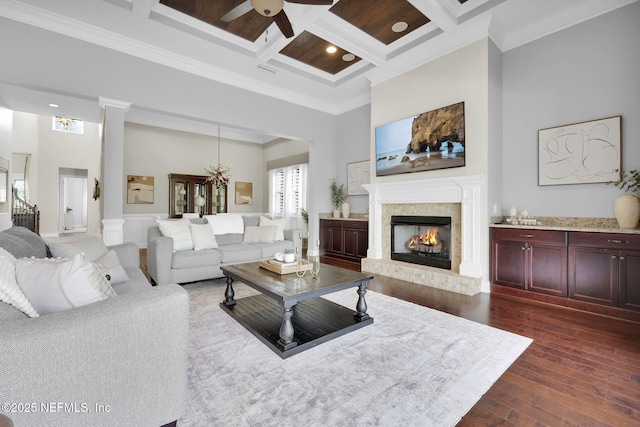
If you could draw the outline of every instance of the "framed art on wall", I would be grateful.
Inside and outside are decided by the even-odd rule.
[[[347,164],[347,195],[368,195],[368,191],[361,186],[364,184],[370,184],[370,160],[366,160]]]
[[[154,204],[154,177],[150,176],[141,176],[127,175],[127,204]]]
[[[240,205],[246,204],[250,205],[253,204],[252,191],[252,182],[235,182],[235,204]]]
[[[612,117],[543,129],[538,131],[538,177],[540,186],[571,184],[596,183],[605,183],[619,180],[620,174],[616,170],[621,170],[621,116]]]

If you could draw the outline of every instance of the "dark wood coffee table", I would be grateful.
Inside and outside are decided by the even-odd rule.
[[[367,309],[365,298],[366,288],[373,276],[366,273],[362,273],[322,264],[317,278],[312,278],[308,271],[304,277],[298,278],[295,273],[282,275],[259,267],[258,262],[221,267],[227,279],[226,299],[219,305],[230,315],[283,359],[373,323],[373,319],[366,313]],[[356,288],[357,298],[354,294],[355,311],[320,297],[324,295],[353,287]],[[235,279],[261,292],[261,294],[235,300],[232,283]]]

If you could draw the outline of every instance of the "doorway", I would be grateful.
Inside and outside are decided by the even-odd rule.
[[[59,211],[59,235],[65,234],[86,233],[88,222],[87,214],[88,208],[88,170],[82,169],[59,168],[59,192],[60,196]]]

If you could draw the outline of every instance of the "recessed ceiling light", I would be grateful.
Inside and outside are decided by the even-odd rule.
[[[53,103],[49,103],[48,105],[53,108],[57,108],[60,106],[57,104]]]
[[[342,60],[346,62],[350,62],[354,60],[355,59],[355,55],[351,53],[347,53],[342,56]]]
[[[336,52],[337,50],[338,49],[334,46],[330,46],[326,48],[326,52],[330,53],[331,54]]]
[[[392,27],[392,31],[399,33],[404,31],[408,28],[408,24],[406,22],[402,21],[398,22],[396,22]]]

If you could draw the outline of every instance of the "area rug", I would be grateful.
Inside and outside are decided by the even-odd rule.
[[[324,426],[454,426],[528,346],[530,339],[377,293],[367,292],[368,313],[375,319],[373,324],[283,360],[223,311],[218,305],[224,298],[225,283],[219,280],[187,285],[191,299],[187,408],[179,426]],[[354,288],[329,295],[328,299],[348,307],[355,307],[357,296]],[[234,282],[235,299],[255,294],[254,290],[241,283]]]

